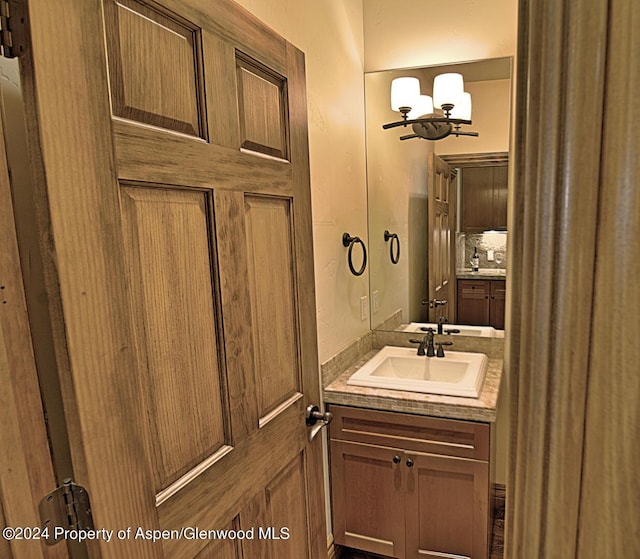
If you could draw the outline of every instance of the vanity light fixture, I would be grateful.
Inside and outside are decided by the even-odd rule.
[[[419,138],[430,140],[440,140],[450,135],[459,136],[479,136],[477,132],[461,130],[461,125],[471,125],[471,95],[464,91],[464,84],[462,75],[457,73],[446,73],[435,76],[433,88],[433,97],[420,94],[420,83],[418,79],[413,77],[404,77],[393,79],[391,86],[391,109],[402,114],[402,121],[384,124],[383,129],[412,125],[414,134],[401,136],[400,140]]]

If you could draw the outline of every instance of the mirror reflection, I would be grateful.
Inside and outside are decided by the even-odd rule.
[[[454,335],[491,337],[503,335],[507,232],[506,228],[508,161],[511,103],[511,57],[456,64],[367,73],[365,78],[369,239],[370,257],[370,312],[372,329],[414,331],[431,325],[440,332]],[[448,135],[444,139],[428,140],[416,136],[411,125],[383,129],[384,124],[402,120],[397,99],[392,110],[391,88],[394,79],[404,77],[417,78],[421,95],[433,96],[434,77],[444,73],[461,73],[472,103],[471,126],[462,127],[479,132],[477,137]],[[412,111],[408,118],[416,118],[418,112]]]

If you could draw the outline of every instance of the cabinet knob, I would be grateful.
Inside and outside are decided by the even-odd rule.
[[[406,466],[410,468],[413,467],[414,463],[412,459],[410,458],[408,458],[406,462]]]
[[[402,461],[401,460],[400,456],[396,455],[393,458],[393,463],[398,464]]]

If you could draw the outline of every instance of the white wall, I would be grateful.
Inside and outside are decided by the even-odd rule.
[[[319,357],[322,363],[369,330],[369,320],[360,320],[360,298],[368,295],[368,272],[357,278],[349,272],[346,259],[346,249],[340,244],[344,232],[367,238],[363,60],[363,25],[362,0],[324,0],[320,2],[303,2],[299,0],[237,0],[240,4],[305,53],[309,123],[309,136],[318,331]]]

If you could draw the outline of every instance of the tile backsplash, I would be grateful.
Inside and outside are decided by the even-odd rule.
[[[493,232],[489,233],[475,234],[456,233],[456,246],[457,268],[470,268],[474,247],[477,247],[479,258],[479,267],[486,269],[507,269],[507,263],[506,259],[507,253],[507,232]],[[487,255],[488,250],[494,250],[494,260],[489,262]]]

